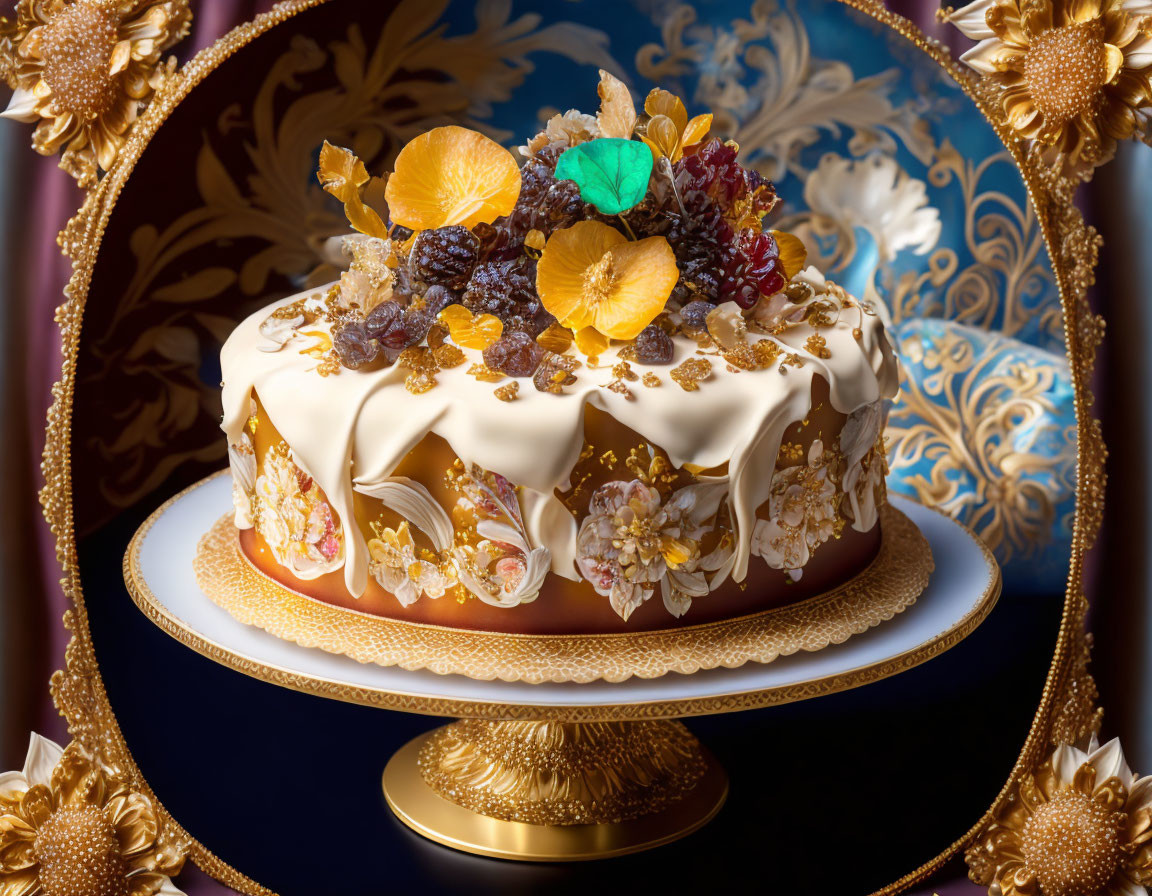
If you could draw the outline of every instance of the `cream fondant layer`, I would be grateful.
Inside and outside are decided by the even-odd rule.
[[[633,384],[630,397],[605,389],[622,344],[608,350],[595,368],[584,365],[575,371],[576,381],[560,395],[538,392],[529,380],[522,380],[518,398],[508,403],[493,396],[494,385],[467,374],[468,367],[481,361],[480,351],[465,349],[466,363],[439,373],[436,388],[414,395],[403,386],[408,371],[396,366],[374,371],[345,370],[322,378],[316,371],[317,361],[291,341],[277,352],[258,329],[272,311],[318,291],[287,298],[250,316],[237,327],[222,349],[224,429],[231,443],[238,441],[249,416],[254,391],[299,465],[317,483],[342,521],[353,520],[353,489],[381,484],[429,431],[443,437],[464,462],[495,472],[521,487],[521,504],[531,544],[549,548],[552,572],[575,581],[576,521],[555,495],[555,488],[565,486],[584,446],[584,409],[592,404],[664,449],[673,463],[705,469],[728,465],[729,501],[736,532],[735,580],[745,578],[756,509],[768,498],[784,430],[809,414],[813,377],[821,376],[829,383],[830,403],[844,415],[872,402],[895,397],[898,385],[897,362],[878,315],[845,312],[833,326],[820,328],[830,357],[819,357],[804,347],[816,330],[804,322],[772,338],[804,364],[752,371],[731,369],[721,357],[712,357],[712,373],[695,392],[686,392],[669,378],[670,368],[697,354],[697,343],[677,336],[672,366],[652,368],[664,382],[656,389]],[[346,525],[345,581],[352,595],[362,594],[368,583],[368,550],[358,526]],[[810,268],[797,277],[821,291],[826,287],[822,275]]]

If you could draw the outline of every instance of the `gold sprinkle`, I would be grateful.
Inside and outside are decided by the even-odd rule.
[[[696,391],[699,387],[699,383],[710,376],[712,371],[711,362],[704,358],[694,357],[686,360],[672,369],[670,373],[671,378],[686,391]]]
[[[601,464],[610,468],[615,466],[617,462],[617,457],[612,450],[608,450],[599,456],[599,461]]]
[[[494,394],[500,401],[509,402],[513,401],[517,398],[519,389],[519,382],[514,380],[503,386],[499,387],[494,390]]]
[[[655,373],[647,372],[642,376],[641,380],[644,386],[651,388],[659,387],[662,383],[661,379]]]
[[[630,364],[626,361],[621,361],[612,367],[612,373],[615,378],[619,380],[635,381],[639,379],[638,375],[634,372]]]
[[[824,336],[815,332],[806,340],[805,347],[811,354],[819,358],[826,359],[831,358],[831,353],[827,346]]]
[[[430,390],[438,383],[433,371],[418,370],[411,373],[405,380],[405,387],[411,394],[421,394]]]
[[[802,446],[796,443],[783,443],[780,448],[779,455],[779,459],[785,464],[790,465],[794,465],[802,462],[804,457],[804,450]]]
[[[853,337],[858,341],[861,340],[863,335],[861,327],[857,327],[852,330]]]
[[[483,363],[475,363],[466,372],[481,382],[499,382],[505,378],[505,374],[489,367]]]
[[[617,394],[619,394],[629,399],[634,398],[633,394],[623,380],[619,379],[615,379],[606,385],[605,388]]]
[[[457,347],[449,343],[442,343],[433,350],[434,357],[441,369],[449,369],[455,367],[464,362],[465,356],[463,352]]]

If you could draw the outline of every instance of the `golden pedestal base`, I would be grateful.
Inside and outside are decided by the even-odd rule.
[[[431,840],[470,853],[522,861],[574,861],[604,858],[644,850],[674,841],[698,829],[716,815],[728,794],[727,776],[714,759],[679,721],[573,723],[461,720],[409,742],[391,758],[383,774],[383,788],[389,806],[406,825]]]

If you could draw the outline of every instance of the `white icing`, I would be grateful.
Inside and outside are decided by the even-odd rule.
[[[561,395],[540,392],[523,379],[517,400],[504,403],[493,396],[494,385],[469,376],[467,368],[481,360],[479,351],[464,349],[466,362],[437,374],[438,386],[414,396],[403,387],[407,371],[397,366],[370,372],[345,370],[323,378],[316,372],[317,360],[288,347],[277,353],[262,352],[260,326],[272,310],[303,298],[294,295],[254,314],[239,325],[222,349],[224,429],[231,443],[238,439],[248,418],[253,389],[299,465],[323,489],[340,520],[354,520],[352,470],[361,489],[387,481],[406,454],[430,432],[443,437],[462,461],[498,473],[519,486],[528,543],[548,551],[551,572],[578,581],[575,565],[576,522],[553,492],[568,480],[583,447],[585,407],[595,406],[665,450],[674,464],[711,468],[728,462],[730,510],[737,534],[731,574],[738,580],[745,578],[756,509],[768,498],[783,431],[810,411],[813,376],[829,382],[831,406],[843,414],[897,393],[898,373],[893,350],[879,318],[848,307],[833,326],[820,329],[832,357],[815,357],[803,347],[815,330],[804,322],[772,338],[805,361],[802,366],[754,371],[731,371],[720,356],[711,357],[712,375],[689,394],[669,379],[670,366],[651,368],[664,382],[658,389],[630,383],[631,397],[606,390],[621,344],[606,351],[598,368],[579,367],[575,382]],[[345,581],[351,594],[362,595],[368,580],[368,550],[358,526],[346,525]],[[696,343],[678,336],[672,365],[696,356]],[[797,277],[822,292],[825,279],[811,267]]]

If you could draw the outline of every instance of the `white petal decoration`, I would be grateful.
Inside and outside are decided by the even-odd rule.
[[[477,533],[483,538],[512,545],[525,554],[529,552],[529,545],[519,531],[507,524],[492,520],[480,520],[477,524]]]
[[[1088,754],[1086,761],[1090,762],[1097,770],[1097,780],[1101,782],[1107,778],[1115,776],[1127,787],[1133,779],[1133,774],[1126,761],[1118,738],[1114,738],[1107,743]]]
[[[1138,36],[1123,50],[1125,58],[1125,66],[1134,69],[1139,69],[1152,65],[1152,36]]]
[[[961,60],[977,71],[985,75],[994,73],[998,71],[995,61],[1004,47],[1003,43],[997,38],[989,38],[982,41],[961,55]]]
[[[28,790],[30,786],[28,781],[22,772],[12,771],[0,773],[0,798],[6,798],[10,799]]]
[[[922,255],[932,251],[940,237],[941,223],[938,210],[928,204],[927,185],[923,181],[910,177],[892,157],[877,154],[858,161],[829,153],[825,155],[805,182],[804,198],[812,212],[850,229],[859,226],[875,239],[881,263],[891,262],[902,249],[910,248],[915,254]]]
[[[436,550],[441,551],[447,550],[453,543],[454,530],[449,515],[435,499],[423,484],[406,477],[389,477],[381,482],[368,484],[358,480],[353,484],[357,492],[377,499],[421,530],[431,539]]]
[[[995,4],[994,0],[974,0],[976,1],[954,11],[946,16],[946,21],[954,25],[966,36],[973,40],[982,40],[994,37],[994,33],[987,23],[986,18],[987,13]]]
[[[63,754],[63,748],[54,742],[33,732],[30,739],[30,743],[23,770],[23,775],[30,785],[49,785],[53,771]]]
[[[23,88],[18,88],[14,92],[6,109],[0,113],[0,117],[27,122],[35,120],[39,117],[36,108],[38,101],[34,93]]]
[[[170,878],[164,878],[163,882],[160,888],[157,892],[157,896],[186,896],[185,892],[177,888],[172,882]]]

